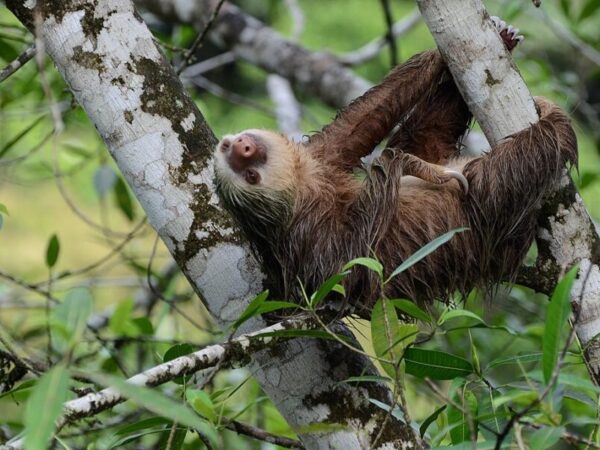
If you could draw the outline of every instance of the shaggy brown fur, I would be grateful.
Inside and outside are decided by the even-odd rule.
[[[438,52],[430,51],[414,57],[391,72],[384,81],[339,113],[335,120],[304,144],[294,144],[273,133],[253,129],[225,139],[217,151],[216,178],[219,194],[226,208],[233,214],[262,257],[277,294],[290,298],[296,295],[300,280],[310,294],[351,259],[362,256],[377,256],[389,274],[410,255],[435,238],[452,229],[465,226],[469,228],[387,285],[385,294],[389,297],[407,297],[419,302],[448,298],[454,291],[466,292],[472,288],[513,278],[533,239],[538,211],[543,197],[558,181],[567,162],[577,164],[576,138],[567,116],[556,106],[541,98],[536,100],[540,114],[539,122],[508,138],[484,156],[470,160],[458,159],[459,141],[467,128],[470,115]],[[358,266],[344,282],[348,300],[358,315],[367,316],[375,301],[382,295],[376,275]],[[261,149],[260,160],[246,165],[261,180],[252,186],[230,167],[229,145],[243,139]],[[398,130],[387,143],[389,148],[375,163],[363,182],[352,172],[371,151],[399,124]],[[439,167],[424,162],[460,169],[469,183],[468,194]],[[408,171],[422,179],[405,176]]]

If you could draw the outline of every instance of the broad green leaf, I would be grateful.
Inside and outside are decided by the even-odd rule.
[[[186,392],[187,402],[192,406],[194,410],[213,423],[217,422],[218,416],[215,410],[215,406],[211,398],[205,391],[197,389],[188,389]]]
[[[152,336],[154,333],[154,328],[149,318],[145,317],[137,317],[131,319],[131,323],[140,331],[136,335]]]
[[[444,380],[453,379],[457,377],[465,377],[474,372],[472,364],[468,361],[460,357],[443,352],[437,351],[413,348],[406,349],[404,357],[406,364],[406,372],[414,376],[421,378],[427,377],[431,379]]]
[[[59,350],[65,352],[78,343],[86,328],[87,322],[93,311],[93,299],[89,291],[84,288],[76,288],[69,291],[62,302],[52,310],[51,323],[55,330],[63,332],[62,340],[57,340],[67,347]]]
[[[564,427],[544,427],[533,432],[529,440],[529,446],[530,450],[546,450],[552,448],[560,439],[565,431]]]
[[[172,425],[168,425],[165,429],[159,441],[158,446],[158,450],[179,450],[183,448],[183,447],[188,430],[186,427],[176,427],[175,431],[172,430]]]
[[[58,259],[59,254],[60,250],[60,244],[57,235],[53,234],[48,242],[46,254],[46,265],[50,268],[54,267]]]
[[[502,395],[494,397],[493,402],[494,407],[497,408],[505,404],[510,402],[520,406],[525,407],[529,406],[530,404],[538,399],[538,394],[536,391],[514,390],[509,391],[505,391]]]
[[[216,445],[217,439],[217,433],[214,427],[185,405],[166,396],[156,389],[146,387],[132,384],[123,379],[103,373],[91,372],[87,372],[86,376],[90,378],[97,383],[103,386],[112,388],[120,394],[137,404],[158,415],[168,418],[174,422],[181,425],[196,429],[208,438],[212,443]]]
[[[429,450],[473,450],[474,448],[477,450],[494,450],[496,445],[496,441],[485,441],[481,442],[478,442],[474,444],[470,442],[464,442],[460,444],[456,445],[439,447],[435,447]],[[508,446],[502,446],[502,449],[508,449]]]
[[[561,348],[564,345],[561,338],[562,333],[568,321],[571,309],[570,300],[570,292],[578,271],[578,265],[568,271],[564,277],[558,284],[555,289],[547,309],[542,348],[542,364],[545,383],[549,382],[556,365]]]
[[[4,204],[0,203],[0,213],[5,215],[9,215],[8,209],[7,208]]]
[[[455,402],[463,408],[460,410],[451,405],[448,407],[447,414],[449,425],[455,425],[450,431],[451,440],[453,444],[459,444],[471,440],[471,426],[473,426],[473,431],[477,437],[477,427],[478,403],[475,395],[464,386],[458,391],[458,395],[453,398]],[[471,425],[469,423],[470,419]]]
[[[469,229],[465,227],[454,229],[436,238],[421,248],[409,257],[399,266],[395,269],[386,281],[386,283],[393,278],[409,268],[430,254],[442,245],[450,240],[455,234]]]
[[[16,59],[19,55],[19,53],[15,47],[4,39],[0,37],[0,59],[1,59],[8,63]]]
[[[126,435],[142,430],[153,428],[159,426],[163,426],[171,421],[163,417],[152,417],[150,418],[141,420],[130,424],[126,424],[120,427],[115,431],[115,435]]]
[[[108,165],[101,165],[96,171],[94,175],[93,181],[94,187],[97,193],[100,198],[104,197],[114,186],[117,181],[118,177],[115,173],[113,169]]]
[[[342,273],[336,274],[327,279],[319,288],[315,293],[311,295],[309,302],[310,306],[314,308],[340,283],[343,279],[347,276],[348,272],[344,271]]]
[[[194,349],[190,344],[184,343],[180,343],[182,344],[177,344],[169,348],[165,353],[163,357],[163,362],[167,362],[179,357],[192,353]],[[182,376],[171,380],[176,383],[181,385],[185,384],[186,380],[186,376]]]
[[[398,309],[404,313],[416,319],[420,320],[424,322],[432,322],[432,318],[425,311],[419,307],[413,302],[409,300],[403,299],[392,299],[387,301],[392,303],[394,307]]]
[[[421,438],[423,438],[427,430],[432,423],[436,421],[439,416],[447,407],[447,405],[443,405],[435,410],[430,416],[425,419],[419,428],[419,430]]]
[[[34,388],[26,404],[24,421],[25,429],[25,448],[29,450],[45,450],[55,430],[55,422],[59,417],[63,408],[63,405],[67,399],[69,380],[69,372],[63,365],[57,365],[52,368],[41,377]]]
[[[344,272],[357,265],[363,266],[375,272],[382,278],[384,269],[382,264],[377,260],[372,258],[364,257],[360,257],[354,259],[350,261],[343,267],[342,271]]]
[[[135,217],[135,213],[134,204],[128,189],[125,183],[121,177],[117,177],[117,179],[114,185],[113,189],[117,205],[119,208],[128,219],[129,221],[133,221]]]
[[[438,324],[441,325],[450,320],[461,317],[467,318],[471,318],[477,320],[478,322],[485,323],[481,317],[474,313],[468,310],[462,309],[453,309],[451,310],[447,310],[443,312],[438,321]]]

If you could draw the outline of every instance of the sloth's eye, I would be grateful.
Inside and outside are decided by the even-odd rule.
[[[245,173],[245,179],[249,184],[253,185],[257,184],[260,180],[260,176],[256,170],[252,169],[248,169]]]

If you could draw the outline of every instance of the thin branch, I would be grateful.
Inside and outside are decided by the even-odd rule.
[[[204,27],[202,31],[197,37],[188,51],[185,53],[183,62],[177,71],[178,75],[189,65],[193,58],[195,53],[198,49],[204,40],[208,32],[211,28],[217,17],[221,8],[224,3],[224,0],[219,0],[219,2],[215,8],[210,18]]]
[[[213,70],[224,65],[232,63],[236,61],[235,53],[229,50],[218,55],[189,66],[185,68],[181,74],[181,78],[186,79],[192,79],[197,76]]]
[[[303,444],[299,441],[282,436],[276,435],[259,428],[233,420],[226,423],[225,428],[240,434],[265,442],[286,448],[304,450],[305,448]]]
[[[385,38],[389,46],[390,50],[390,59],[391,67],[395,67],[397,64],[397,49],[396,42],[393,31],[393,18],[391,8],[388,0],[381,0],[382,6],[384,13],[387,28],[387,32]]]
[[[219,364],[224,367],[238,366],[249,361],[249,356],[260,350],[270,347],[289,338],[272,334],[289,330],[304,330],[318,328],[318,324],[309,318],[284,321],[258,331],[241,336],[225,343],[209,346],[203,349],[156,366],[129,378],[127,382],[136,386],[154,387],[165,383],[183,375],[189,375],[201,370],[207,369]],[[57,430],[62,429],[67,423],[84,418],[93,416],[127,400],[125,396],[113,388],[108,387],[96,393],[91,393],[79,398],[66,402],[63,407],[63,416],[57,422]],[[23,449],[24,439],[19,439],[0,448],[2,450],[14,450]]]
[[[343,64],[351,66],[359,65],[368,61],[376,57],[389,43],[385,37],[378,38],[368,43],[362,47],[351,52],[346,53],[342,55],[338,55],[337,59]],[[393,38],[396,39],[406,34],[419,24],[421,20],[420,12],[416,11],[409,16],[395,23],[392,27]]]
[[[34,44],[32,44],[14,60],[11,62],[4,68],[0,72],[0,82],[5,80],[16,72],[22,67],[29,61],[33,58],[36,53],[36,48]]]

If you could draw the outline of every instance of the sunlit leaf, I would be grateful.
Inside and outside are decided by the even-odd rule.
[[[403,272],[430,254],[442,245],[447,242],[458,233],[469,229],[464,227],[463,227],[461,228],[454,229],[436,238],[421,248],[410,256],[399,266],[394,270],[386,282]]]
[[[398,375],[398,365],[406,347],[415,340],[418,329],[415,324],[402,324],[399,320],[395,308],[390,302],[385,299],[380,299],[375,305],[372,310],[371,317],[371,329],[372,343],[376,355],[380,358],[392,362],[381,362],[382,367],[391,378],[395,380]]]
[[[357,265],[365,267],[377,273],[381,278],[383,275],[383,267],[381,263],[375,259],[366,257],[360,257],[352,260],[345,264],[342,271],[346,271]]]
[[[217,421],[218,415],[215,410],[215,406],[211,398],[205,391],[197,389],[188,389],[186,392],[187,401],[194,409],[196,411],[204,417],[214,423]]]
[[[561,337],[569,318],[571,310],[570,297],[571,289],[578,271],[578,265],[568,271],[564,277],[558,284],[555,289],[547,309],[542,348],[542,364],[545,383],[550,381],[557,362],[561,347],[563,345]]]
[[[69,372],[63,365],[56,365],[47,372],[39,379],[28,400],[25,409],[25,416],[24,420],[25,430],[25,448],[29,450],[45,450],[55,430],[55,423],[61,413],[63,406],[67,398],[69,379]]]

